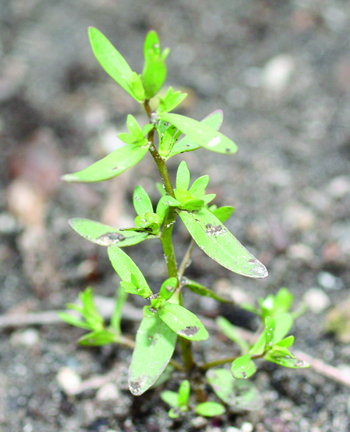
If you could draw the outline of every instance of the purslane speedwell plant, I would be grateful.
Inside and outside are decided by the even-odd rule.
[[[223,414],[227,406],[234,410],[257,409],[261,408],[261,400],[256,389],[250,381],[244,381],[256,372],[256,359],[263,359],[290,368],[306,368],[308,364],[295,358],[289,350],[295,338],[288,335],[295,317],[290,311],[294,298],[286,288],[259,301],[259,306],[241,305],[261,318],[261,325],[253,342],[249,343],[242,339],[236,327],[222,317],[217,320],[218,328],[239,347],[241,355],[218,359],[206,364],[196,364],[193,358],[191,346],[192,341],[204,341],[210,336],[198,317],[184,306],[182,292],[188,289],[201,296],[208,296],[224,303],[223,298],[210,289],[183,276],[195,243],[211,258],[224,267],[243,276],[254,278],[266,278],[267,271],[263,264],[244,248],[223,223],[233,214],[233,206],[218,207],[211,204],[216,194],[205,194],[210,177],[204,174],[191,184],[191,174],[185,161],[178,165],[174,189],[167,167],[167,161],[173,156],[202,148],[226,155],[234,154],[238,149],[233,142],[218,131],[223,121],[222,110],[214,111],[200,122],[182,115],[170,113],[186,98],[186,94],[169,87],[163,96],[157,96],[165,81],[167,72],[165,60],[170,50],[162,51],[157,33],[151,30],[147,35],[144,46],[144,66],[142,75],[132,71],[127,62],[100,31],[91,27],[89,33],[92,50],[103,69],[133,98],[144,107],[149,122],[142,128],[131,114],[127,116],[126,123],[129,133],[121,133],[118,138],[126,144],[84,170],[62,177],[66,182],[100,182],[114,178],[135,165],[149,152],[158,168],[162,182],[159,201],[154,208],[148,193],[140,186],[134,187],[133,202],[136,214],[135,227],[118,229],[86,219],[74,218],[69,221],[72,228],[87,240],[108,248],[108,256],[121,281],[117,294],[115,310],[110,322],[106,324],[94,305],[93,294],[90,288],[80,295],[81,305],[68,305],[80,314],[81,318],[65,313],[60,314],[67,323],[90,331],[78,342],[83,345],[95,346],[113,343],[124,344],[134,349],[129,370],[129,387],[132,394],[138,396],[168,377],[170,370],[175,368],[187,373],[188,380],[183,381],[178,393],[165,391],[160,396],[171,408],[169,416],[175,418],[191,412],[206,416],[217,416]],[[123,250],[151,238],[160,240],[163,248],[168,274],[158,292],[154,293],[139,268]],[[135,342],[122,334],[120,326],[123,306],[129,293],[145,298],[144,315],[137,333]],[[172,238],[173,225],[178,217],[182,220],[192,239],[180,266],[176,262]],[[206,400],[204,381],[208,382],[221,403]],[[180,345],[183,365],[172,359],[177,341]],[[197,403],[190,402],[190,385],[192,385]],[[216,367],[231,363],[231,370]]]

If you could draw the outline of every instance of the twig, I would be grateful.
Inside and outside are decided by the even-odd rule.
[[[185,254],[179,268],[178,275],[180,283],[181,285],[181,280],[185,271],[185,270],[188,265],[195,243],[193,239],[191,239],[191,241]]]

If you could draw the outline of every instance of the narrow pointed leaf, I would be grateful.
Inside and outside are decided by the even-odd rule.
[[[160,217],[161,221],[163,221],[166,215],[167,211],[169,207],[180,207],[181,203],[171,196],[167,195],[163,195],[159,201],[157,205],[156,212],[159,217]]]
[[[160,97],[159,98],[159,106],[157,109],[158,116],[159,115],[163,114],[162,113],[171,111],[177,106],[187,97],[187,93],[183,93],[179,91],[174,92],[173,88],[169,87],[165,97],[164,98]]]
[[[193,119],[177,114],[172,114],[166,113],[161,116],[162,120],[168,121],[179,129],[182,133],[195,142],[198,146],[206,148],[208,150],[224,154],[231,154],[236,153],[238,149],[234,142],[224,135],[208,126],[202,122],[199,122]]]
[[[153,97],[161,88],[166,78],[167,70],[165,62],[165,58],[161,57],[161,51],[159,38],[156,32],[152,30],[147,35],[145,40],[144,49],[144,54],[145,62],[142,77],[143,82],[145,90],[146,98],[149,99]]]
[[[114,332],[107,330],[98,330],[100,331],[95,331],[81,337],[78,342],[80,345],[87,346],[102,346],[113,343],[118,343],[118,337]]]
[[[144,135],[135,117],[130,114],[127,117],[127,126],[129,130],[130,134],[134,135],[136,138],[141,139],[145,136]]]
[[[208,185],[210,179],[209,175],[205,175],[196,179],[191,186],[189,190],[190,193],[194,196],[198,198],[200,198],[205,194],[205,190]]]
[[[310,364],[303,360],[299,360],[299,359],[288,356],[275,357],[269,353],[267,353],[264,357],[265,359],[269,361],[277,364],[284,367],[291,368],[299,369],[300,368],[309,368]]]
[[[181,306],[176,304],[169,303],[167,302],[158,312],[160,319],[164,321],[170,328],[180,336],[190,340],[200,341],[201,340],[206,340],[209,336],[208,332],[200,321],[193,313]]]
[[[140,270],[128,255],[124,252],[118,246],[113,245],[108,248],[108,255],[113,267],[119,276],[123,281],[130,282],[137,286],[139,290],[138,295],[144,298],[148,298],[153,294],[147,283],[143,275]]]
[[[219,416],[225,413],[225,407],[221,404],[216,402],[212,402],[208,401],[210,402],[204,402],[196,406],[195,410],[196,414],[207,417],[214,417]]]
[[[176,142],[173,147],[170,153],[166,158],[167,159],[177,154],[185,152],[192,151],[196,150],[202,146],[188,136],[185,137]],[[207,126],[215,130],[219,130],[222,124],[223,120],[223,110],[216,110],[203,119],[201,122]]]
[[[236,329],[236,327],[228,321],[228,320],[221,316],[219,316],[216,320],[216,322],[219,327],[226,337],[227,337],[231,340],[239,345],[243,354],[247,353],[249,350],[249,346],[247,342],[242,338],[241,337]]]
[[[262,397],[254,385],[251,381],[237,380],[231,374],[229,370],[225,369],[209,369],[206,374],[208,381],[218,398],[228,405],[236,410],[240,410],[259,411],[263,405]]]
[[[221,221],[219,222],[225,223],[228,218],[232,215],[234,211],[234,207],[230,206],[224,206],[211,211],[213,212],[212,213]]]
[[[175,277],[170,277],[172,278],[168,278],[166,281],[165,280],[161,286],[159,294],[160,297],[166,300],[169,300],[172,296],[176,289],[178,285],[178,279]]]
[[[69,313],[63,312],[59,312],[58,314],[59,318],[66,322],[67,323],[76,327],[88,330],[92,330],[91,324],[90,324],[85,321],[80,320],[80,319],[75,316],[74,316]]]
[[[275,344],[278,346],[288,348],[292,346],[294,342],[294,336],[291,335],[286,338],[282,340]]]
[[[216,217],[207,208],[202,208],[200,211],[192,213],[183,211],[178,212],[187,229],[199,247],[211,258],[227,269],[244,276],[255,278],[263,278],[267,276],[267,271],[264,265],[257,260],[254,256],[250,254]]]
[[[149,145],[142,146],[129,144],[121,147],[114,151],[104,158],[98,161],[87,168],[78,172],[62,176],[62,181],[88,183],[105,181],[117,176],[138,163],[145,155],[148,151]]]
[[[156,314],[151,317],[144,317],[141,323],[136,336],[136,345],[133,354],[131,364],[129,370],[129,387],[132,394],[138,396],[142,394],[154,384],[163,372],[172,357],[175,347],[177,336]]]
[[[274,317],[275,323],[275,329],[273,339],[273,343],[277,343],[279,342],[288,334],[292,327],[293,323],[293,318],[290,314],[286,313],[284,313]]]
[[[203,200],[204,204],[206,205],[210,203],[214,198],[215,200],[216,194],[208,194],[203,196],[202,195],[201,200]]]
[[[266,344],[267,346],[272,345],[272,342],[274,338],[275,329],[276,327],[275,321],[271,316],[270,318],[269,316],[265,318],[265,322],[266,338]]]
[[[183,406],[188,406],[190,394],[190,383],[188,380],[184,380],[181,384],[179,389],[178,396],[178,404],[180,407]]]
[[[190,280],[186,278],[183,286],[190,289],[193,292],[201,296],[206,297],[210,297],[220,302],[225,303],[233,303],[233,301],[227,298],[225,298],[217,294],[213,291],[206,287],[194,281]]]
[[[182,161],[179,165],[177,172],[176,179],[176,189],[179,189],[187,191],[189,187],[190,181],[190,172],[185,161]]]
[[[179,406],[178,401],[178,393],[171,391],[162,391],[160,395],[161,399],[167,404],[172,407],[177,407]]]
[[[153,213],[153,206],[151,200],[149,196],[142,186],[138,185],[137,185],[134,190],[133,197],[133,202],[136,213],[141,216],[146,213]]]
[[[88,32],[92,49],[96,58],[104,70],[125,90],[134,98],[140,102],[136,97],[131,87],[133,79],[132,70],[124,58],[101,32],[97,29],[93,27],[90,27]]]
[[[231,371],[234,378],[241,379],[246,379],[252,376],[256,371],[256,366],[254,362],[251,358],[251,354],[246,354],[242,356],[233,361],[231,367]]]
[[[204,201],[200,199],[191,199],[186,202],[186,203],[182,205],[182,208],[185,210],[191,211],[198,210],[202,208],[204,204]]]
[[[123,281],[122,282],[121,280],[120,285],[126,294],[127,293],[136,295],[140,295],[140,293],[138,287],[131,282]]]
[[[69,220],[70,226],[80,235],[91,242],[95,243],[102,246],[110,246],[114,244],[120,247],[124,247],[137,244],[145,240],[149,235],[146,233],[141,233],[133,231],[122,231],[100,223],[88,219],[80,218],[73,218]]]

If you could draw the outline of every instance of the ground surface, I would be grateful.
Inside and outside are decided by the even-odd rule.
[[[210,193],[217,193],[217,204],[233,204],[237,210],[227,226],[268,267],[269,277],[262,281],[248,280],[224,270],[196,250],[188,273],[211,287],[219,277],[222,285],[232,285],[239,294],[256,298],[287,285],[299,301],[308,292],[309,311],[298,320],[293,331],[297,348],[349,373],[350,346],[324,331],[327,309],[342,304],[349,297],[350,219],[350,7],[347,1],[201,0],[182,1],[36,0],[4,0],[0,6],[0,151],[0,314],[61,310],[67,302],[75,299],[79,291],[91,283],[99,296],[113,296],[118,282],[106,258],[106,250],[86,243],[68,228],[67,219],[74,216],[95,218],[121,227],[132,224],[131,194],[136,183],[141,183],[156,200],[157,193],[150,180],[158,179],[150,158],[110,184],[93,186],[60,184],[59,175],[81,169],[115,147],[115,135],[123,129],[127,112],[142,118],[138,107],[106,76],[92,56],[86,33],[87,25],[95,25],[109,37],[135,70],[142,71],[142,42],[148,29],[157,29],[164,46],[170,46],[168,85],[185,87],[190,93],[183,112],[199,120],[215,109],[222,108],[226,116],[222,131],[235,140],[241,151],[234,157],[219,156],[202,150],[185,156],[193,175],[211,174]],[[122,348],[76,349],[75,341],[82,333],[63,324],[5,329],[0,336],[0,430],[6,432],[157,431],[194,429],[189,422],[172,425],[156,390],[137,400],[126,391],[125,382],[130,352]],[[350,430],[350,406],[349,389],[310,371],[269,370],[262,362],[255,381],[265,396],[265,408],[259,412],[228,416],[202,426],[207,432],[245,430],[280,432],[345,432]],[[84,379],[119,371],[109,391],[109,399],[92,389],[70,398],[57,385],[57,374],[64,366]],[[157,243],[146,243],[131,252],[153,287],[158,285],[166,273]],[[211,338],[206,347],[211,357],[217,350],[228,351],[227,341]],[[204,300],[196,305],[202,313],[214,317],[220,312],[217,305]],[[185,249],[188,239],[179,222],[177,250],[179,257]],[[233,311],[226,308],[222,313],[234,320]],[[181,159],[172,158],[172,174]],[[126,332],[135,332],[134,324],[126,323]]]

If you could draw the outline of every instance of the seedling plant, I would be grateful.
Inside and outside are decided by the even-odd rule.
[[[241,337],[238,329],[221,316],[217,320],[217,327],[239,347],[240,354],[196,365],[192,352],[192,342],[204,341],[210,336],[201,320],[184,305],[182,292],[187,289],[200,296],[207,296],[221,302],[229,301],[208,288],[184,276],[195,244],[214,261],[231,271],[250,278],[266,278],[267,270],[233,235],[224,224],[234,211],[231,206],[218,207],[212,204],[216,194],[206,194],[210,176],[204,174],[191,183],[191,175],[185,160],[178,165],[174,189],[167,165],[168,159],[186,152],[204,149],[225,155],[236,154],[237,148],[233,141],[218,131],[223,121],[222,110],[214,111],[201,121],[170,112],[179,106],[187,95],[170,87],[162,92],[167,73],[166,60],[170,49],[161,50],[158,34],[153,30],[147,34],[144,45],[144,67],[141,75],[134,72],[123,57],[100,31],[92,26],[89,30],[90,43],[95,56],[102,67],[124,90],[144,108],[148,120],[142,127],[130,113],[125,121],[129,132],[119,134],[119,138],[124,144],[102,159],[81,171],[63,176],[63,181],[91,183],[110,180],[140,162],[146,154],[150,153],[158,169],[162,183],[157,185],[161,197],[155,207],[145,189],[139,185],[134,188],[133,201],[136,214],[135,227],[119,229],[83,218],[74,218],[69,221],[72,228],[85,239],[107,248],[110,261],[121,280],[116,299],[115,310],[109,324],[105,323],[94,304],[93,291],[89,288],[80,294],[81,305],[73,304],[68,306],[76,310],[81,316],[61,313],[61,317],[70,324],[90,331],[78,341],[81,345],[96,346],[113,343],[121,344],[134,348],[129,371],[129,389],[133,395],[138,396],[167,379],[174,368],[184,372],[188,377],[180,385],[179,392],[164,391],[160,396],[170,406],[169,417],[176,418],[191,412],[204,416],[217,416],[223,414],[227,406],[236,411],[261,408],[261,399],[254,385],[246,380],[257,371],[256,361],[261,358],[285,367],[304,368],[309,364],[295,358],[289,350],[295,339],[288,335],[295,317],[290,311],[294,298],[285,287],[276,294],[259,300],[258,305],[240,305],[257,315],[262,323],[254,339],[248,342]],[[168,276],[157,292],[153,292],[140,269],[124,250],[149,239],[156,239],[162,243]],[[146,299],[142,319],[134,341],[121,333],[122,309],[129,293]],[[172,234],[175,222],[179,217],[192,238],[179,267],[175,255]],[[209,383],[220,402],[208,401],[204,383]],[[178,340],[183,363],[172,359]],[[191,403],[190,394],[192,385],[195,402]],[[217,367],[231,364],[231,370]]]

